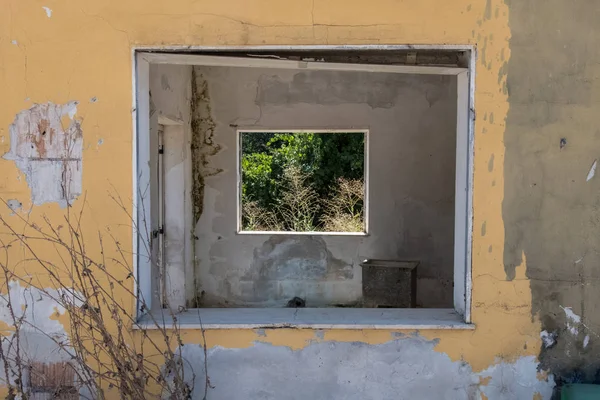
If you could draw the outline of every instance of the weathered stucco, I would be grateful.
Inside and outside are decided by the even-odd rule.
[[[239,393],[227,371],[258,372],[255,384],[245,375],[243,386],[275,395],[290,387],[287,398],[302,398],[315,379],[334,397],[364,378],[357,371],[379,370],[389,351],[399,350],[399,359],[390,361],[396,374],[371,375],[373,396],[388,393],[411,374],[411,362],[437,373],[435,379],[416,377],[409,387],[433,386],[423,393],[445,394],[451,377],[453,387],[463,387],[489,399],[548,398],[554,372],[559,380],[597,380],[597,307],[598,217],[597,174],[586,180],[591,167],[599,157],[597,150],[599,113],[595,110],[598,94],[598,7],[594,1],[475,0],[401,2],[390,0],[363,2],[304,0],[285,2],[270,0],[175,0],[168,2],[129,1],[31,2],[4,0],[0,20],[0,154],[10,153],[14,143],[9,127],[21,113],[39,105],[64,105],[78,98],[77,116],[83,136],[81,190],[85,194],[86,214],[82,221],[85,230],[131,225],[126,213],[116,212],[106,193],[119,193],[127,202],[132,196],[132,47],[137,46],[224,46],[384,44],[471,44],[477,46],[475,97],[473,232],[473,331],[419,331],[415,339],[396,338],[387,331],[359,330],[332,330],[318,333],[326,344],[311,344],[316,335],[312,330],[213,330],[205,333],[210,353],[209,373],[218,393]],[[34,197],[37,184],[27,181],[27,171],[9,159],[0,161],[0,197],[24,206],[2,210],[10,220],[12,213],[28,210],[31,221],[62,221],[64,211],[54,203],[61,201],[50,189],[42,189],[42,197]],[[315,373],[321,358],[327,363],[341,356],[342,351],[326,349],[331,344],[351,356],[364,351],[363,369],[351,365],[341,374],[347,381]],[[132,234],[127,230],[115,233],[124,249],[132,248]],[[200,343],[203,337],[198,330],[184,331],[186,344]],[[74,206],[83,206],[83,195],[72,199]],[[404,345],[417,342],[418,355]],[[99,251],[97,243],[88,243],[89,252]],[[18,259],[19,248],[11,248],[12,255]],[[542,351],[542,338],[551,345]],[[38,276],[43,287],[48,278]],[[51,318],[42,313],[38,320]],[[41,249],[50,257],[51,249]]]
[[[510,1],[511,55],[503,69],[507,76],[506,90],[510,105],[505,132],[506,156],[504,165],[505,187],[503,215],[506,228],[504,262],[507,279],[515,279],[515,266],[520,264],[522,253],[527,257],[526,275],[531,283],[533,316],[541,320],[543,330],[554,339],[543,348],[540,356],[543,367],[553,372],[560,381],[569,382],[575,381],[600,382],[600,363],[597,356],[600,346],[598,331],[600,316],[598,312],[598,264],[600,260],[600,217],[598,188],[600,184],[596,171],[600,138],[600,116],[597,111],[600,85],[598,81],[600,50],[596,44],[600,38],[599,7],[594,1],[573,2],[554,0],[548,2],[530,1],[526,2]]]

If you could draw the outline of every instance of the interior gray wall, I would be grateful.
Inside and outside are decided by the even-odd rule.
[[[191,120],[192,67],[188,65],[173,65],[162,64],[150,66],[150,81],[151,107],[150,123],[151,135],[157,135],[160,127],[163,132],[163,140],[164,152],[162,156],[163,163],[164,203],[164,250],[162,262],[164,264],[165,278],[161,277],[158,270],[154,274],[153,291],[167,299],[156,299],[156,303],[165,304],[175,310],[185,307],[187,298],[194,296],[193,281],[186,279],[193,275],[193,254],[191,246],[187,245],[191,240],[192,222],[189,217],[191,213],[191,198],[190,194],[191,180],[190,124]],[[150,152],[154,155],[158,155],[158,139],[153,141],[155,148]],[[157,159],[152,158],[151,167],[158,170]],[[159,245],[156,240],[153,245]]]
[[[214,130],[209,146],[220,149],[206,159],[212,171],[221,171],[204,179],[203,211],[195,228],[196,276],[203,306],[283,306],[294,296],[305,298],[307,307],[354,303],[360,300],[362,293],[360,260],[367,258],[421,260],[418,275],[417,304],[423,307],[452,307],[455,142],[456,116],[456,81],[454,77],[353,72],[252,69],[221,67],[195,67],[196,86],[209,87],[197,101],[209,102]],[[251,129],[369,129],[369,236],[236,235],[237,198],[236,193],[236,129]]]

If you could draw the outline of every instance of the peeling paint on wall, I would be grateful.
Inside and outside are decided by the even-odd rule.
[[[11,215],[13,215],[19,210],[22,208],[22,203],[15,199],[10,199],[6,201],[6,203],[8,207],[12,211]]]
[[[486,385],[481,385],[481,392],[489,399],[533,399],[537,398],[546,399],[550,398],[552,394],[554,386],[554,381],[551,375],[544,379],[539,377],[538,364],[535,356],[526,356],[518,359],[514,362],[500,362],[491,366],[477,375],[484,380],[490,378]]]
[[[83,303],[82,295],[66,288],[59,289],[47,288],[42,290],[29,286],[21,286],[20,281],[8,281],[7,286],[7,294],[0,294],[0,320],[7,328],[3,333],[1,344],[6,363],[0,363],[0,376],[5,377],[5,367],[9,368],[9,378],[14,386],[20,374],[12,373],[21,369],[24,387],[35,392],[28,398],[35,399],[44,399],[53,398],[54,389],[70,386],[68,381],[52,379],[59,377],[65,378],[77,374],[72,368],[77,368],[77,364],[66,365],[73,362],[72,348],[69,344],[69,336],[59,319],[68,313],[63,306],[64,301],[80,307]],[[91,398],[87,386],[83,385],[80,390],[80,398]],[[45,371],[44,379],[40,379],[38,374],[32,373],[33,370]],[[18,335],[14,329],[16,320],[19,327]],[[71,385],[75,379],[71,379]]]
[[[80,295],[74,295],[67,289],[59,290],[48,288],[43,291],[33,287],[24,287],[17,281],[9,281],[8,286],[8,294],[0,294],[0,321],[9,328],[15,325],[9,306],[9,299],[15,314],[15,319],[22,321],[19,331],[20,357],[26,363],[33,361],[45,363],[70,361],[71,356],[56,343],[58,342],[68,343],[66,330],[58,319],[67,312],[56,299],[65,297],[68,301],[72,301],[80,305]],[[14,334],[8,334],[2,342],[5,353],[11,355],[7,358],[14,359],[14,346],[10,347],[10,340]],[[0,370],[0,376],[5,376],[3,370]]]
[[[13,160],[19,169],[25,176],[31,191],[31,199],[34,205],[55,202],[62,207],[72,203],[81,193],[82,169],[82,152],[83,140],[80,122],[75,119],[78,102],[74,101],[61,106],[54,103],[36,104],[29,109],[19,113],[10,127],[10,151],[4,155],[4,159]]]
[[[209,391],[209,398],[238,399],[361,399],[426,399],[465,400],[485,398],[497,400],[549,398],[553,390],[554,382],[552,376],[540,378],[537,368],[538,364],[534,356],[521,357],[513,362],[498,362],[481,372],[475,372],[466,361],[452,361],[446,354],[436,351],[437,340],[427,340],[415,334],[377,345],[356,342],[316,341],[299,350],[258,342],[246,349],[229,349],[217,347],[208,350],[208,372],[212,387]],[[192,369],[196,377],[204,375],[204,351],[201,345],[185,345],[182,349],[182,357],[187,360],[185,376],[191,376]],[[196,378],[193,398],[202,398],[204,383]],[[235,383],[230,380],[235,376]]]
[[[204,178],[217,174],[221,171],[210,168],[207,157],[216,155],[221,149],[220,144],[215,144],[213,139],[215,124],[212,117],[208,89],[208,84],[203,78],[201,74],[196,72],[195,67],[192,71],[192,103],[191,107],[192,113],[191,130],[192,128],[191,148],[193,161],[192,166],[193,181],[192,198],[194,206],[194,224],[198,222],[202,213],[203,200],[204,196]]]

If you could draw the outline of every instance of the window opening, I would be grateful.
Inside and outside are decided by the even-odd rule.
[[[152,310],[177,305],[178,310],[201,307],[209,327],[237,326],[248,308],[254,308],[256,326],[290,322],[285,308],[306,308],[296,326],[319,326],[319,318],[333,312],[335,325],[346,326],[350,317],[358,325],[388,326],[402,323],[397,320],[414,314],[401,308],[422,308],[433,320],[451,324],[470,320],[470,281],[472,138],[472,63],[470,49],[452,52],[466,55],[467,69],[462,64],[449,66],[378,64],[375,59],[354,63],[278,60],[206,55],[137,53],[136,58],[137,162],[136,178],[138,219],[152,223],[151,254],[138,254],[137,278],[144,297],[153,301]],[[336,213],[328,208],[344,189],[350,197],[350,206]],[[348,136],[356,146],[319,146]],[[198,193],[194,166],[201,164]],[[172,126],[180,126],[179,136],[166,134]],[[326,170],[320,162],[337,167],[337,174]],[[392,308],[374,314],[363,308]],[[162,81],[168,78],[172,90],[165,90]],[[344,307],[344,311],[319,311]],[[258,107],[257,120],[251,113]],[[342,127],[370,127],[346,130]],[[293,206],[285,207],[286,197]]]
[[[367,131],[277,131],[239,131],[239,172],[240,176],[239,199],[239,231],[247,233],[255,232],[290,232],[322,234],[333,233],[366,233],[367,200],[366,155]]]

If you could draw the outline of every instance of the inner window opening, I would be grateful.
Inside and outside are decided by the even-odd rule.
[[[366,233],[366,201],[367,183],[365,177],[366,131],[317,131],[282,131],[239,131],[240,201],[240,233],[288,233],[295,232],[319,234],[336,233]]]

